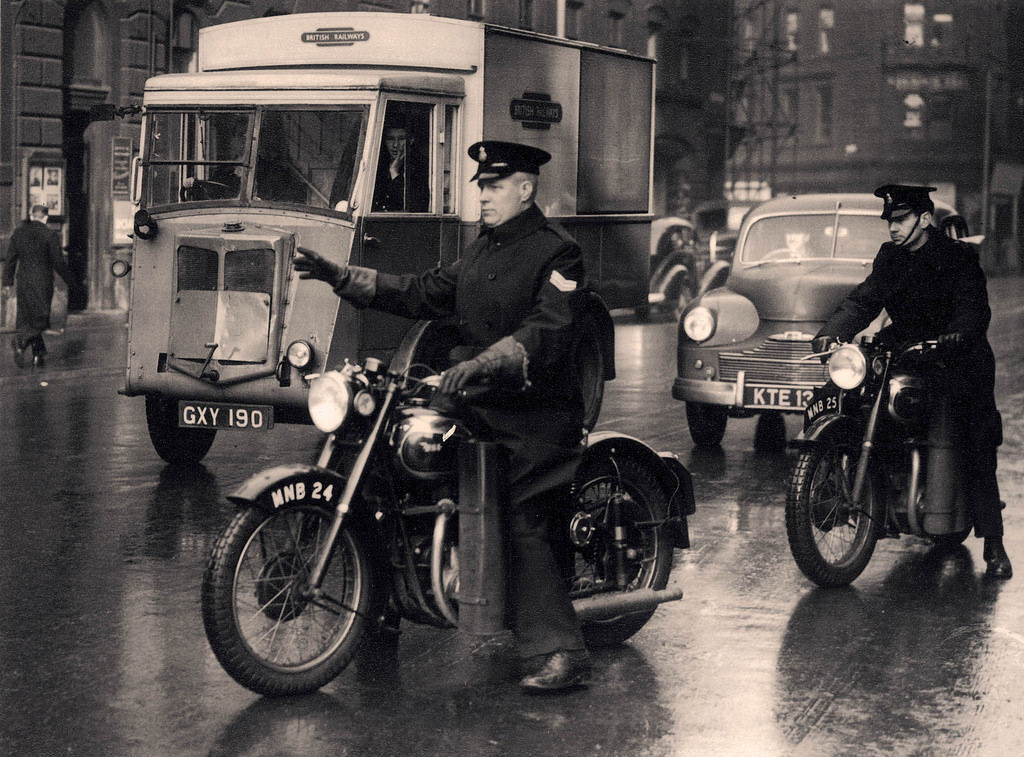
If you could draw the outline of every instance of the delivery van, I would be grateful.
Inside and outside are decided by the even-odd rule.
[[[149,434],[158,453],[171,463],[195,462],[205,456],[218,430],[270,430],[276,423],[307,422],[305,376],[369,355],[387,361],[411,322],[388,314],[354,309],[322,284],[298,278],[291,265],[299,245],[333,260],[398,273],[422,271],[457,258],[479,232],[478,188],[469,181],[477,165],[467,156],[467,146],[482,139],[522,142],[544,149],[553,156],[542,172],[538,204],[546,215],[562,224],[582,244],[590,282],[610,308],[634,308],[647,298],[652,161],[653,60],[623,51],[480,23],[415,14],[354,12],[299,14],[221,24],[200,30],[197,72],[156,76],[145,83],[140,148],[132,169],[134,215],[127,370],[123,394],[145,396]],[[385,189],[395,139],[406,145],[401,191]],[[607,374],[611,365],[610,340],[604,338],[595,369]]]

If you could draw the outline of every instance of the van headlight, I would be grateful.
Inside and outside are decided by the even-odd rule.
[[[845,390],[851,390],[861,385],[867,374],[867,360],[862,350],[854,344],[845,344],[833,352],[828,362],[828,371],[830,379],[838,386]]]
[[[310,384],[307,399],[308,409],[314,425],[322,432],[329,433],[339,429],[347,416],[352,403],[352,389],[346,377],[340,371],[329,371],[312,380]]]
[[[698,306],[689,311],[685,316],[683,322],[683,329],[688,338],[696,342],[701,342],[707,340],[714,333],[715,325],[715,319],[714,315],[709,308],[702,306]]]

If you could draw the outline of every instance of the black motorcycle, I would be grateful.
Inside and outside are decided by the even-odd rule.
[[[420,323],[407,336],[386,370],[376,358],[323,374],[310,381],[308,405],[314,424],[327,434],[316,465],[281,465],[254,475],[228,498],[240,508],[215,543],[202,582],[202,615],[210,647],[225,670],[240,684],[262,695],[311,693],[333,679],[349,664],[363,639],[400,619],[479,634],[496,633],[506,627],[501,502],[503,487],[501,448],[483,439],[457,407],[439,405],[434,396],[439,376],[421,357],[432,323]],[[659,454],[634,438],[605,432],[590,434],[572,489],[572,507],[561,520],[565,528],[559,550],[571,596],[589,645],[620,644],[647,623],[659,603],[681,598],[679,589],[666,589],[675,547],[689,547],[687,516],[695,511],[690,473],[671,455]]]
[[[849,585],[867,567],[878,539],[910,534],[948,545],[961,544],[973,526],[967,506],[950,396],[942,390],[942,363],[950,351],[933,339],[894,349],[871,337],[864,337],[859,344],[843,344],[828,357],[829,382],[816,391],[805,410],[804,429],[796,441],[800,452],[791,476],[786,505],[786,527],[791,551],[802,572],[818,585],[827,587]]]

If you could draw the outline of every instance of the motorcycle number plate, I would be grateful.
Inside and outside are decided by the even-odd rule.
[[[807,405],[804,412],[804,422],[805,428],[822,416],[838,413],[840,405],[840,390],[835,385],[830,383],[816,392],[811,400]]]
[[[786,410],[803,410],[811,399],[814,390],[805,387],[771,386],[748,385],[744,387],[743,405],[747,407]]]
[[[193,402],[181,400],[178,406],[178,426],[182,428],[249,430],[267,431],[274,426],[274,406],[208,402]]]

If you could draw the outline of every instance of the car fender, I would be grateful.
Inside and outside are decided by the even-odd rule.
[[[271,512],[284,507],[312,504],[330,509],[342,495],[347,479],[334,471],[319,466],[300,464],[289,464],[272,467],[253,475],[240,485],[227,499],[240,507],[255,507]]]
[[[690,546],[687,521],[687,516],[695,513],[696,509],[691,474],[672,452],[658,452],[640,440],[630,436],[610,431],[603,431],[589,434],[583,457],[583,463],[590,459],[606,456],[625,455],[649,467],[655,474],[669,502],[669,519],[668,524],[676,548],[686,548]]]
[[[698,288],[698,297],[703,295],[709,291],[723,286],[731,270],[731,261],[727,260],[717,260],[708,267],[703,275]]]
[[[688,304],[679,323],[679,346],[693,346],[702,348],[732,346],[751,337],[757,330],[760,324],[760,319],[757,309],[750,299],[727,288],[721,287],[712,290]],[[699,343],[693,342],[684,332],[685,315],[698,306],[707,307],[715,317],[715,330],[707,340]]]

